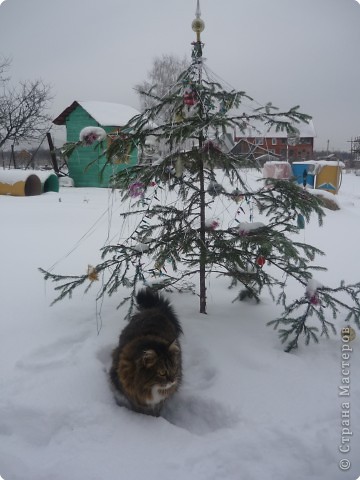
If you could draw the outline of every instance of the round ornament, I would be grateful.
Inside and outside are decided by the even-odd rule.
[[[320,300],[316,292],[314,293],[313,294],[308,296],[308,297],[310,304],[314,305],[318,305],[320,304]]]
[[[184,169],[184,165],[183,161],[181,157],[179,157],[176,159],[175,168],[175,175],[178,179],[179,178],[183,175]]]
[[[180,123],[184,121],[185,119],[184,115],[183,115],[182,111],[180,111],[176,113],[174,117],[174,121],[177,123]]]
[[[258,266],[262,268],[265,264],[266,263],[266,259],[263,255],[259,255],[261,256],[257,257],[256,262]]]
[[[106,137],[106,133],[104,129],[100,127],[96,127],[90,126],[89,127],[85,127],[80,131],[79,136],[79,140],[86,146],[90,146],[96,142],[97,141],[99,142],[104,140]]]
[[[192,106],[196,104],[197,103],[196,94],[191,88],[192,87],[187,87],[184,92],[183,99],[184,104],[188,106]]]
[[[199,18],[197,18],[193,20],[192,25],[192,30],[197,33],[201,33],[205,28],[205,24],[203,20]]]
[[[130,197],[134,198],[143,196],[145,191],[145,187],[143,183],[139,182],[134,182],[129,186],[128,191]]]
[[[304,229],[305,227],[305,220],[303,215],[302,214],[298,214],[297,219],[297,228],[300,229]]]

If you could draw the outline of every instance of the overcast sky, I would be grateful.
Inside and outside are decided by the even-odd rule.
[[[328,139],[331,151],[337,149],[350,150],[349,140],[360,134],[360,4],[352,0],[201,0],[201,13],[206,26],[201,38],[205,44],[204,55],[211,70],[236,89],[245,91],[260,103],[270,102],[283,109],[299,104],[303,112],[312,115],[317,133],[315,149],[326,149]],[[11,72],[13,84],[19,80],[40,78],[51,85],[54,97],[51,114],[55,117],[75,100],[95,100],[117,102],[139,107],[134,85],[144,80],[155,56],[171,53],[190,58],[191,42],[195,39],[190,25],[195,15],[196,0],[5,0],[0,6],[0,55],[12,58]]]

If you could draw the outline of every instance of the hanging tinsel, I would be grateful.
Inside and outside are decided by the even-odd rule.
[[[193,47],[192,54],[192,58],[195,59],[200,59],[202,56],[202,46],[203,44],[199,41],[195,42],[192,42]]]

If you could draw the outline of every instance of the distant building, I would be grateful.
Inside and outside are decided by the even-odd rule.
[[[66,125],[66,142],[78,142],[80,131],[86,127],[102,127],[108,135],[106,142],[111,142],[111,132],[116,136],[123,126],[127,124],[130,119],[139,113],[137,110],[129,106],[115,103],[92,101],[82,102],[74,101],[71,105],[64,110],[58,117],[53,120],[54,125]],[[106,159],[103,154],[104,148],[108,145],[99,145],[97,149],[92,145],[79,148],[68,158],[69,174],[73,179],[76,187],[108,187],[111,176],[127,166],[129,164],[133,165],[137,163],[137,149],[133,150],[127,164],[119,163],[114,162],[112,165],[106,165]]]
[[[236,154],[243,154],[255,158],[269,154],[280,159],[292,161],[308,160],[313,157],[314,145],[314,139],[316,135],[314,126],[311,120],[308,124],[304,123],[294,124],[294,127],[298,130],[298,135],[288,135],[286,131],[280,131],[276,132],[275,127],[270,128],[265,125],[258,122],[250,127],[250,125],[244,132],[234,131],[234,139],[235,145],[232,152]]]

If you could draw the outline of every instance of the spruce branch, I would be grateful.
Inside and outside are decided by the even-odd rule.
[[[345,322],[353,321],[358,328],[360,328],[360,282],[353,284],[347,285],[342,281],[340,286],[335,288],[327,287],[319,287],[316,291],[316,301],[312,301],[307,295],[295,300],[287,306],[283,293],[280,294],[278,301],[281,301],[285,308],[280,317],[267,323],[267,325],[272,326],[279,331],[279,337],[282,343],[288,342],[284,351],[289,352],[298,347],[299,339],[302,334],[305,338],[305,344],[308,345],[310,341],[319,342],[319,335],[329,338],[331,332],[336,335],[336,329],[334,323],[326,319],[325,310],[330,312],[334,321],[340,315],[345,314]],[[310,318],[314,318],[319,321],[321,329],[307,324]],[[350,297],[351,303],[346,302],[338,298],[337,294],[342,294]]]

